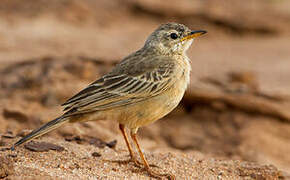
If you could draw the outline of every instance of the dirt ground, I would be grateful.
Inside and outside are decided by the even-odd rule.
[[[182,0],[178,3],[172,0],[165,1],[157,0],[117,0],[113,1],[41,0],[1,0],[0,5],[0,168],[0,178],[11,179],[150,179],[147,174],[132,164],[123,163],[129,158],[125,143],[118,129],[118,125],[115,120],[74,124],[67,125],[13,151],[7,150],[10,145],[31,130],[63,113],[60,104],[106,72],[125,56],[141,47],[149,34],[162,23],[173,21],[185,24],[193,29],[203,29],[208,31],[207,35],[195,41],[188,54],[192,62],[191,84],[184,98],[178,107],[166,117],[151,125],[140,129],[139,134],[141,145],[150,163],[158,167],[151,167],[158,172],[175,174],[177,179],[290,179],[290,50],[290,4],[287,0],[277,1],[256,0],[246,3],[240,0],[223,0],[221,4],[213,0],[204,1],[200,0]]]

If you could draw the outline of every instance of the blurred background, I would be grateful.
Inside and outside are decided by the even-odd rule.
[[[0,0],[0,134],[20,135],[62,114],[60,104],[108,71],[125,56],[141,47],[150,33],[162,23],[171,22],[182,23],[195,30],[207,30],[208,34],[196,40],[188,52],[192,65],[191,84],[182,102],[171,114],[154,124],[140,129],[141,143],[145,150],[155,151],[162,149],[187,153],[199,153],[206,157],[243,160],[276,166],[280,170],[290,173],[290,35],[290,0],[251,0],[247,1],[237,0],[166,0],[81,0]],[[66,136],[80,136],[85,139],[88,135],[107,140],[118,139],[118,146],[126,147],[114,121],[81,123],[54,131],[48,136],[63,140]],[[0,138],[0,146],[9,145],[5,138]]]

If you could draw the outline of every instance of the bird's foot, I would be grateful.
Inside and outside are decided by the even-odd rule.
[[[144,165],[136,159],[134,158],[130,158],[130,160],[129,161],[134,163],[135,166],[140,168]]]
[[[135,158],[131,158],[127,160],[121,160],[113,161],[120,164],[128,164],[133,162],[136,167],[142,168],[143,164],[136,159]]]
[[[134,158],[132,158],[128,161],[134,162],[135,166],[140,168],[145,165],[136,159]],[[158,166],[153,164],[149,164],[149,167],[154,167],[161,168]]]
[[[175,180],[175,175],[168,173],[163,174],[155,172],[150,169],[145,168],[144,170],[147,171],[147,172],[150,176],[158,179],[162,179]]]
[[[131,158],[127,160],[120,160],[114,161],[115,163],[124,164],[128,164],[132,162],[133,162],[136,167],[141,168],[144,166],[143,163],[142,163],[136,159],[135,158]],[[155,167],[160,168],[159,166],[152,164],[148,165],[151,167]]]

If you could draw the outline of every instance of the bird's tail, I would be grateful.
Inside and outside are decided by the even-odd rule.
[[[62,116],[60,117],[55,119],[45,124],[39,128],[34,130],[30,133],[15,143],[11,148],[11,150],[14,150],[16,146],[18,146],[28,141],[38,137],[51,131],[68,122],[70,118],[68,117]]]

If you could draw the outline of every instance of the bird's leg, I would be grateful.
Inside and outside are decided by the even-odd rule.
[[[146,159],[141,149],[137,139],[136,132],[131,132],[131,136],[134,142],[137,147],[139,154],[144,163],[145,169],[148,173],[151,176],[157,178],[161,178],[161,179],[165,177],[171,180],[175,179],[175,176],[172,174],[162,174],[154,172],[151,170],[147,160]]]
[[[141,163],[136,159],[132,150],[132,148],[130,144],[125,130],[125,126],[123,124],[119,124],[119,128],[121,131],[124,138],[130,154],[130,159],[131,157],[130,161],[134,162],[136,166],[141,167],[142,165],[142,163]]]

